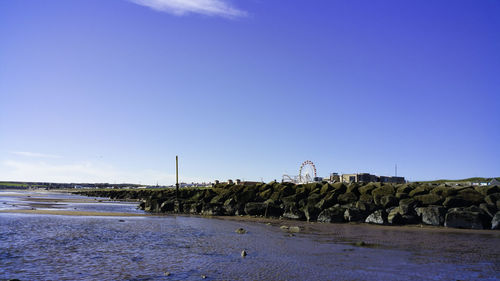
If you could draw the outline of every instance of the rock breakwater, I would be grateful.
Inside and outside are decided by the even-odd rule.
[[[93,190],[82,190],[73,193],[87,196],[106,197],[113,199],[139,200],[141,209],[153,213],[177,213],[216,216],[248,215],[323,222],[327,223],[360,222],[395,225],[412,224],[422,224],[460,228],[477,229],[500,229],[500,186],[454,186],[419,183],[397,184],[369,183],[365,184],[359,183],[346,184],[342,183],[314,183],[298,185],[290,183],[280,183],[272,182],[267,184],[261,183],[250,186],[245,186],[230,184],[218,184],[211,188],[196,189],[192,188],[181,188],[177,199],[175,189]]]

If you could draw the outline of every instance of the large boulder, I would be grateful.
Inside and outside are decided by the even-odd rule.
[[[376,184],[377,183],[369,183],[366,185],[362,186],[358,189],[360,194],[371,194],[372,190],[376,189],[376,188],[380,187],[380,183]]]
[[[362,211],[359,209],[355,207],[350,207],[346,209],[344,213],[344,220],[350,222],[354,222],[363,221],[365,220],[367,216],[367,212],[366,211]]]
[[[496,230],[500,230],[500,212],[497,212],[494,216],[491,222],[491,229]]]
[[[324,209],[328,208],[335,205],[338,201],[337,200],[338,193],[337,195],[336,192],[328,192],[325,197],[321,199],[317,204],[316,202],[316,207],[323,210]]]
[[[226,200],[223,205],[224,213],[230,216],[235,215],[238,210],[240,209],[234,198],[230,198]],[[241,209],[243,209],[242,207]]]
[[[389,210],[387,217],[387,222],[390,224],[397,224],[397,225],[406,223],[401,213],[400,207],[396,207]]]
[[[434,193],[431,193],[427,194],[414,196],[414,199],[420,202],[422,206],[435,205],[441,205],[439,204],[443,203],[444,199],[443,197]]]
[[[380,198],[380,205],[384,207],[384,208],[388,208],[393,206],[397,206],[399,203],[399,201],[395,196],[391,195],[385,195]]]
[[[173,200],[169,200],[164,202],[160,205],[160,211],[163,212],[172,212],[174,211],[175,201]]]
[[[497,206],[497,202],[500,201],[500,193],[493,193],[495,194],[490,194],[485,197],[484,199],[487,204],[493,206]]]
[[[417,215],[421,217],[422,222],[425,224],[437,226],[443,225],[445,221],[446,210],[447,209],[441,206],[429,206],[427,207],[421,207],[416,209]]]
[[[347,192],[343,194],[341,194],[338,196],[338,200],[340,204],[347,204],[356,202],[358,199],[355,193],[351,192]]]
[[[387,216],[387,222],[391,224],[411,224],[418,223],[419,219],[413,209],[408,208],[404,208],[400,206],[392,208],[391,208],[387,210],[388,215]]]
[[[487,228],[490,222],[487,218],[481,211],[478,207],[473,206],[468,208],[453,208],[449,209],[445,217],[445,226],[448,227],[458,228],[475,229],[482,229]]]
[[[499,210],[494,206],[489,205],[486,203],[481,203],[479,206],[480,209],[486,214],[490,217],[493,218],[493,217],[496,213]]]
[[[313,205],[306,205],[303,209],[304,214],[307,221],[313,221],[317,220],[318,216],[321,212],[321,209],[318,208]]]
[[[484,196],[480,193],[471,188],[467,188],[458,192],[456,195],[452,196],[448,196],[443,203],[444,206],[448,208],[465,207],[467,207],[473,205],[478,205],[483,202],[484,202]]]
[[[256,216],[264,216],[266,212],[267,206],[267,204],[262,202],[250,202],[245,204],[244,210],[247,215]]]
[[[395,191],[392,185],[383,185],[373,190],[372,191],[371,193],[374,199],[377,198],[388,195],[394,195],[395,193]]]
[[[480,193],[485,196],[496,193],[500,193],[500,187],[495,185],[489,185],[487,186],[475,186],[474,189]]]
[[[412,197],[420,195],[428,194],[433,188],[432,186],[428,185],[419,185],[421,186],[417,186],[416,188],[409,192],[409,196]]]
[[[224,211],[223,204],[221,203],[204,203],[201,212],[202,215],[211,216],[217,216],[224,215]]]
[[[457,189],[445,184],[441,184],[443,185],[440,185],[431,190],[431,193],[444,197],[452,196],[457,194],[458,193],[458,189]]]
[[[305,219],[305,215],[302,211],[298,209],[297,204],[293,203],[288,203],[290,204],[284,204],[284,212],[282,216],[285,218],[290,219],[297,220],[301,220]]]
[[[339,206],[335,206],[324,210],[318,215],[317,221],[320,222],[330,223],[333,222],[344,222],[344,209]]]
[[[368,216],[365,220],[366,223],[379,224],[383,224],[387,223],[387,213],[383,210],[377,210]]]

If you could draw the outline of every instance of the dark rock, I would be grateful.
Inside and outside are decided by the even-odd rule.
[[[384,208],[388,208],[393,206],[397,206],[399,203],[399,201],[395,196],[391,195],[384,195],[386,196],[382,196],[380,200],[380,206],[381,204]]]
[[[495,185],[490,185],[488,186],[478,186],[474,187],[475,190],[480,193],[484,196],[490,195],[491,194],[500,193],[500,187]]]
[[[366,223],[379,224],[383,224],[387,223],[387,215],[385,211],[383,210],[377,210],[368,216],[365,220]]]
[[[347,188],[345,184],[343,183],[335,183],[333,184],[332,185],[333,189],[339,194],[342,194],[346,192]]]
[[[315,193],[312,194],[311,193],[307,199],[307,205],[316,205],[323,197],[322,195]]]
[[[431,190],[431,193],[444,197],[453,196],[457,194],[458,192],[458,190],[452,187],[445,185],[441,185]]]
[[[500,228],[500,212],[497,212],[494,216],[491,222],[491,229],[494,230],[499,230]]]
[[[201,212],[202,215],[211,216],[217,216],[224,215],[224,211],[223,204],[221,203],[213,203],[215,204],[209,203],[204,203]]]
[[[318,217],[321,211],[322,210],[318,208],[313,205],[308,205],[304,207],[303,211],[307,221],[315,221]]]
[[[323,210],[319,215],[317,219],[318,222],[322,222],[326,223],[337,222],[339,223],[344,221],[344,209],[340,207],[330,207],[330,208]]]
[[[370,183],[368,184],[363,186],[359,188],[359,193],[362,194],[371,194],[372,191],[377,188],[380,187],[380,184]]]
[[[372,203],[371,202],[369,203],[361,201],[359,201],[355,203],[355,207],[359,209],[360,211],[364,212],[368,212],[368,213],[373,211],[374,209],[375,211],[376,206]]]
[[[358,200],[357,196],[354,193],[350,192],[346,192],[348,193],[340,194],[338,197],[338,202],[341,204],[347,204],[356,202]]]
[[[409,194],[414,188],[411,187],[405,184],[406,185],[403,185],[397,188],[396,193],[402,193]]]
[[[161,212],[172,212],[174,211],[175,203],[174,201],[166,201],[161,204],[160,209]]]
[[[320,194],[323,195],[324,195],[333,190],[333,187],[329,184],[327,183],[323,185],[320,190]]]
[[[498,210],[497,208],[487,204],[488,203],[481,203],[479,206],[480,209],[491,218],[495,215]]]
[[[226,200],[223,205],[224,213],[231,216],[235,214],[238,209],[236,202],[234,198],[230,198]]]
[[[434,193],[428,193],[430,194],[419,195],[414,197],[414,199],[420,202],[422,206],[435,205],[439,205],[444,202],[444,198]]]
[[[239,228],[234,231],[239,234],[244,234],[248,232],[246,230],[242,228]]]
[[[402,217],[400,207],[395,207],[397,208],[394,208],[388,213],[387,220],[389,224],[395,224],[400,225],[405,223],[403,216]]]
[[[359,209],[355,207],[350,207],[346,209],[344,213],[344,220],[350,222],[354,222],[363,221],[365,220],[367,216],[367,212],[366,211],[362,211]]]
[[[445,217],[445,226],[448,227],[458,228],[475,229],[483,229],[487,227],[488,222],[485,223],[486,216],[481,213],[479,208],[453,208],[448,211]]]
[[[244,210],[247,215],[258,216],[264,216],[266,212],[267,206],[267,204],[266,203],[258,202],[250,202],[245,204]]]
[[[465,207],[473,205],[478,205],[483,202],[484,202],[484,196],[478,192],[471,188],[467,188],[460,191],[459,191],[457,195],[447,197],[444,202],[443,205],[448,208],[461,207]]]
[[[492,206],[496,206],[498,201],[500,200],[500,193],[495,193],[493,194],[487,195],[484,199],[487,204]]]
[[[426,185],[421,185],[410,191],[409,196],[412,197],[420,195],[428,194],[430,191],[431,190],[433,189],[432,186]]]
[[[439,226],[444,224],[446,212],[446,208],[445,208],[441,206],[430,206],[426,207],[421,207],[416,209],[417,213],[417,215],[421,217],[422,223],[430,225]]]
[[[283,209],[279,207],[280,206],[276,203],[270,200],[269,200],[264,203],[267,203],[265,215],[267,217],[279,217],[283,215]]]
[[[397,197],[395,198],[401,199],[399,200],[409,198],[409,194],[408,193],[398,192],[397,192],[395,196]]]
[[[359,200],[361,202],[369,203],[373,203],[374,201],[373,202],[373,197],[371,195],[367,194],[361,194]]]
[[[284,212],[282,216],[285,218],[290,219],[301,220],[305,219],[305,214],[296,207],[298,206],[294,203],[289,203],[291,204],[285,204],[284,207]]]
[[[380,197],[388,195],[394,195],[395,193],[395,191],[392,185],[383,185],[371,191],[373,192],[371,193],[374,199],[378,197]]]

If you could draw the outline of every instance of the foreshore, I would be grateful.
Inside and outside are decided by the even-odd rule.
[[[177,195],[175,189],[89,190],[74,191],[75,194],[116,199],[139,200],[141,209],[151,213],[165,213],[192,214],[210,216],[248,216],[278,218],[301,221],[331,223],[366,223],[384,225],[426,225],[470,229],[500,229],[500,186],[455,186],[411,183],[407,184],[357,183],[350,184],[338,183],[313,183],[300,185],[272,182],[267,184],[261,183],[248,186],[229,184],[219,184],[209,188],[198,189],[192,188],[181,188]]]

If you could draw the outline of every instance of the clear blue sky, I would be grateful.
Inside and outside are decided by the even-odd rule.
[[[125,182],[170,184],[174,182],[175,154],[180,156],[181,180],[186,181],[211,181],[215,179],[280,180],[283,173],[296,175],[301,161],[315,161],[320,177],[331,173],[367,172],[382,175],[393,175],[396,162],[399,174],[411,180],[500,176],[500,1],[359,1],[161,0],[79,0],[9,1],[0,1],[0,180]]]

